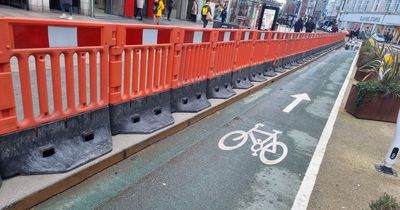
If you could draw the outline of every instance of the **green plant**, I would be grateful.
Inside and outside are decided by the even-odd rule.
[[[364,41],[360,47],[359,58],[357,62],[357,67],[359,68],[365,65],[372,60],[378,59],[377,58],[377,57],[374,50],[374,46],[368,41]]]
[[[380,196],[378,200],[372,201],[370,202],[369,206],[371,210],[400,210],[400,205],[394,197],[386,193],[385,193],[381,196]]]
[[[399,52],[390,47],[385,47],[385,45],[380,46],[380,45],[376,43],[373,39],[369,39],[368,43],[373,43],[374,48],[374,52],[376,59],[369,62],[360,68],[363,69],[367,69],[368,75],[362,80],[366,80],[372,76],[377,79],[377,82],[386,83],[400,82],[400,69],[399,56]]]
[[[370,100],[374,97],[378,95],[393,95],[393,97],[400,97],[400,69],[399,52],[389,47],[385,47],[385,45],[379,45],[374,39],[370,39],[365,42],[369,45],[373,46],[374,54],[377,59],[371,61],[360,68],[366,69],[367,75],[363,80],[363,82],[356,84],[356,88],[357,92],[355,101],[356,107],[360,107],[364,100],[366,98]],[[370,81],[366,81],[367,77],[371,79]]]
[[[367,99],[370,100],[374,97],[378,95],[391,95],[394,97],[400,97],[400,85],[397,83],[382,83],[367,81],[363,81],[365,82],[360,82],[355,85],[356,87],[357,92],[355,101],[356,107],[360,107],[363,102]]]

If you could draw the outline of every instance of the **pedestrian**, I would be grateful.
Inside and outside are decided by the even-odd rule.
[[[294,27],[294,32],[301,32],[304,26],[304,24],[302,19],[301,17],[295,22]]]
[[[353,36],[357,39],[359,36],[360,32],[360,28],[359,28],[354,32]]]
[[[160,23],[160,19],[162,15],[164,8],[164,4],[162,0],[154,0],[153,5],[154,22],[157,25],[161,24]]]
[[[194,22],[196,22],[198,11],[198,5],[197,0],[193,0],[193,3],[191,11],[191,20]]]
[[[225,4],[221,13],[221,21],[223,24],[226,20],[227,14],[227,7]]]
[[[73,10],[72,0],[60,0],[60,5],[62,13],[63,14],[59,17],[62,19],[72,20],[72,16]],[[68,7],[69,15],[68,17],[65,12],[65,8],[66,6]]]
[[[202,8],[201,12],[203,24],[203,28],[206,28],[208,24],[209,21],[212,20],[212,14],[210,6],[209,7],[209,3],[208,0]]]
[[[167,0],[167,5],[168,9],[167,20],[170,21],[172,20],[170,18],[172,10],[174,6],[174,0]]]
[[[338,26],[334,23],[332,27],[332,33],[337,33],[338,31]]]
[[[393,33],[389,34],[389,43],[391,43],[393,38]]]
[[[350,30],[349,37],[348,41],[351,41],[354,35],[354,31],[352,30]]]
[[[310,33],[315,30],[316,25],[315,24],[312,20],[312,18],[309,18],[307,22],[305,23],[306,33]]]
[[[142,21],[143,19],[143,12],[144,0],[136,0],[136,5],[137,9],[135,15],[135,20],[139,14],[140,15],[140,19],[138,19]]]

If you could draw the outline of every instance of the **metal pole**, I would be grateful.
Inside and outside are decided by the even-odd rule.
[[[397,174],[395,170],[394,171],[393,166],[396,162],[396,159],[399,151],[400,145],[400,108],[399,111],[397,119],[396,130],[394,138],[390,146],[389,147],[385,157],[384,164],[382,165],[377,165],[376,168],[379,172],[382,172],[386,174],[395,175]]]
[[[91,17],[95,17],[94,10],[94,0],[91,0],[91,4],[90,2],[91,8]]]

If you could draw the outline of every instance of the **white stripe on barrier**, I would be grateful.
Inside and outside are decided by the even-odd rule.
[[[203,32],[201,31],[196,31],[194,32],[193,43],[202,43]]]
[[[249,40],[250,32],[245,32],[245,35],[244,40]]]
[[[260,38],[260,40],[265,40],[265,33],[261,33]]]
[[[64,27],[52,26],[48,26],[48,33],[49,47],[76,47],[78,46],[77,35],[77,28],[75,27]]]
[[[157,44],[158,36],[158,30],[156,29],[144,29],[143,31],[142,44],[144,45],[148,45]]]
[[[226,42],[231,40],[230,39],[231,32],[225,32],[224,35],[224,40],[222,41]]]

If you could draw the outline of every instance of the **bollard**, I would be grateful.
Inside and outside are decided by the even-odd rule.
[[[397,172],[393,169],[393,165],[396,163],[396,159],[399,151],[400,145],[400,110],[399,108],[399,113],[397,118],[396,131],[394,138],[392,142],[389,147],[384,160],[384,164],[382,165],[378,164],[375,166],[377,171],[383,173],[397,176]]]

